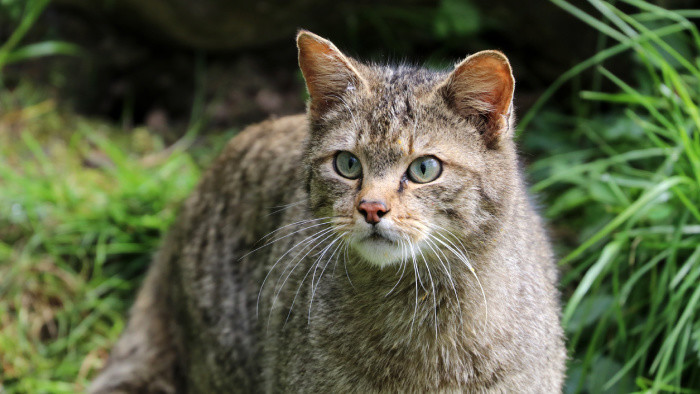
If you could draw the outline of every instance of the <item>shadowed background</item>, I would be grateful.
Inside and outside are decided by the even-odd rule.
[[[306,93],[297,64],[293,37],[303,27],[332,40],[341,50],[359,59],[447,68],[470,53],[485,49],[500,49],[510,58],[515,72],[519,141],[531,183],[546,217],[561,260],[564,322],[571,354],[566,392],[700,391],[700,113],[700,37],[695,23],[700,14],[694,1],[517,1],[423,0],[361,1],[281,0],[250,2],[219,0],[0,0],[0,392],[72,392],[82,390],[102,365],[126,321],[126,315],[151,256],[187,194],[226,141],[251,122],[303,111]]]

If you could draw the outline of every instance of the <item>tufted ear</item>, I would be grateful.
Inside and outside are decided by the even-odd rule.
[[[479,52],[468,57],[456,66],[455,69],[441,86],[439,91],[450,108],[457,114],[466,118],[478,116],[480,130],[488,146],[494,147],[503,135],[507,133],[510,127],[511,113],[515,82],[508,59],[499,51],[488,50]]]
[[[332,42],[305,30],[301,30],[297,36],[298,57],[300,67],[310,95],[310,111],[313,116],[320,116],[337,103],[342,102],[342,97],[346,92],[363,89],[366,85],[364,81],[353,64],[353,60],[340,52]]]

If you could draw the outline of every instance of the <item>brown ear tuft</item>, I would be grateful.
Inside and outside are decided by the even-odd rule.
[[[464,117],[470,117],[477,116],[484,120],[481,132],[489,146],[493,146],[510,127],[511,109],[515,82],[508,59],[499,51],[488,50],[479,52],[468,57],[458,65],[446,81],[440,88],[444,98],[452,110]]]
[[[342,96],[346,91],[363,88],[364,84],[363,80],[353,65],[353,61],[340,52],[333,43],[306,30],[300,30],[297,36],[297,45],[299,52],[299,64],[311,98],[310,103],[310,110],[313,116],[320,116],[333,105],[342,100]]]

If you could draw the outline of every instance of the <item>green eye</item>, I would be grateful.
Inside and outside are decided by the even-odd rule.
[[[349,179],[355,179],[359,178],[362,172],[361,164],[358,158],[349,152],[345,151],[340,151],[335,157],[334,161],[334,165],[335,169],[340,175]]]
[[[412,162],[409,167],[408,174],[409,178],[414,182],[419,183],[427,183],[433,181],[441,174],[442,168],[441,162],[433,156],[425,156],[417,159]]]

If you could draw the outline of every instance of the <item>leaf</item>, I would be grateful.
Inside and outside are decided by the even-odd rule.
[[[629,393],[634,392],[635,386],[631,377],[626,375],[613,385],[606,390],[605,385],[623,366],[615,360],[605,356],[600,356],[592,363],[592,368],[587,379],[588,393]]]
[[[696,354],[697,360],[697,364],[700,368],[700,321],[696,322],[694,331],[692,335],[693,340],[694,342],[693,346],[693,350],[698,354]]]
[[[618,199],[612,192],[610,188],[607,184],[596,182],[594,182],[589,185],[589,192],[591,197],[599,203],[604,204],[611,205],[615,205],[619,203]]]
[[[579,305],[594,283],[600,278],[603,273],[603,271],[608,265],[616,257],[620,250],[621,246],[621,241],[615,241],[605,246],[600,257],[586,273],[572,296],[567,304],[562,317],[562,324],[568,329],[568,325]]]
[[[566,328],[567,332],[571,333],[579,331],[593,323],[607,310],[608,310],[615,299],[610,294],[602,294],[600,295],[592,295],[583,299],[573,314]]]
[[[47,41],[38,43],[30,44],[11,51],[6,58],[6,64],[47,56],[58,55],[71,55],[76,56],[82,54],[82,49],[77,45],[62,41]]]
[[[586,194],[582,188],[573,188],[558,196],[552,205],[547,210],[547,217],[556,217],[568,211],[576,208],[591,200],[587,193]]]

